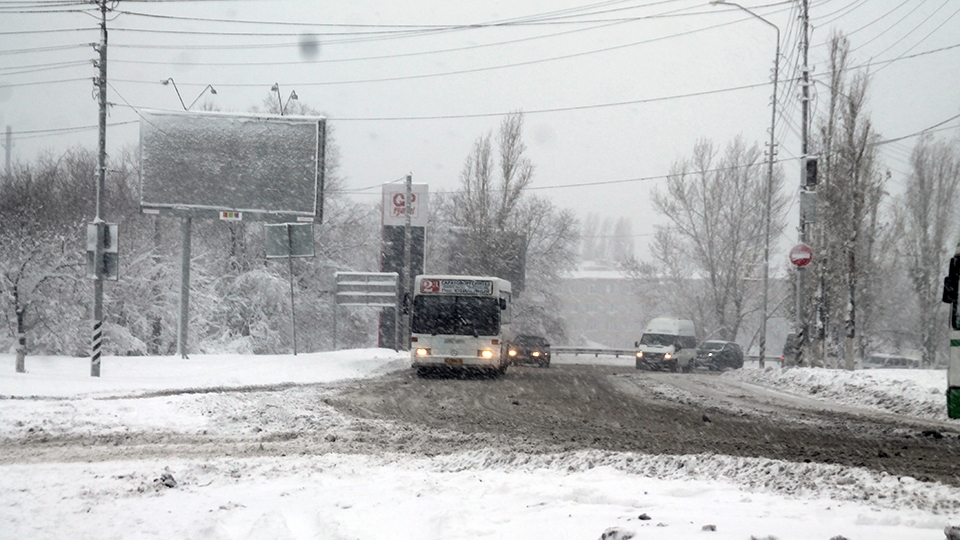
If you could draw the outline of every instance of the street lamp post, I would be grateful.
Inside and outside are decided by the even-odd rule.
[[[283,116],[285,111],[285,107],[289,105],[290,101],[297,101],[298,97],[295,91],[291,91],[286,105],[284,105],[281,99],[281,95],[279,85],[278,83],[274,83],[270,90],[276,92],[278,97],[279,111],[280,115]]]
[[[185,105],[181,95],[177,86],[173,78],[172,77],[161,81],[161,84],[166,85],[172,84],[185,111],[186,110],[190,110],[195,103],[201,98],[208,89],[212,95],[217,95],[217,91],[212,86],[208,84],[193,101],[189,106]]]
[[[738,4],[724,0],[711,0],[710,5],[729,5],[740,9],[775,29],[776,33],[776,49],[773,73],[773,95],[771,107],[771,115],[770,138],[768,156],[768,169],[763,221],[764,221],[764,261],[763,274],[761,327],[759,349],[759,366],[762,370],[765,366],[765,357],[767,313],[769,278],[770,234],[770,216],[772,201],[773,177],[775,143],[775,133],[777,98],[780,48],[780,31],[778,26],[769,21],[750,10]]]

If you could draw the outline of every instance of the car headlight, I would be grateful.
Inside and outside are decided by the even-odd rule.
[[[492,350],[481,350],[483,351],[479,351],[479,356],[485,359],[489,359],[493,358],[494,354]]]
[[[419,356],[426,356],[430,355],[430,349],[426,348],[417,348],[416,351],[416,355]]]
[[[512,357],[514,357],[517,355],[517,351],[515,349],[511,349],[508,351],[508,355]]]
[[[533,357],[538,357],[540,356],[540,352],[538,351],[534,351],[532,354]]]
[[[671,359],[672,357],[673,356],[669,353],[665,353],[664,355],[664,359]]]

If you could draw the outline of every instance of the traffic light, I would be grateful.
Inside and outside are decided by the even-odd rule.
[[[118,224],[104,223],[88,223],[87,228],[87,253],[86,278],[118,281]],[[100,260],[96,261],[96,248],[98,241],[101,243]],[[99,227],[102,227],[102,239],[100,235]]]
[[[804,183],[807,188],[815,188],[817,184],[817,172],[818,162],[817,157],[811,157],[807,156],[805,160],[804,172],[805,174],[805,179]]]

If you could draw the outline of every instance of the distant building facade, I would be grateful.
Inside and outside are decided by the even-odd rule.
[[[570,345],[618,348],[631,348],[641,336],[645,322],[640,303],[633,291],[631,281],[621,272],[612,266],[589,261],[563,280],[561,315],[565,318]]]

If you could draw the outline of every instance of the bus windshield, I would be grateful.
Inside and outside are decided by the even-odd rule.
[[[499,334],[500,306],[497,298],[490,297],[442,296],[417,295],[414,300],[411,333],[442,335],[495,335]]]

